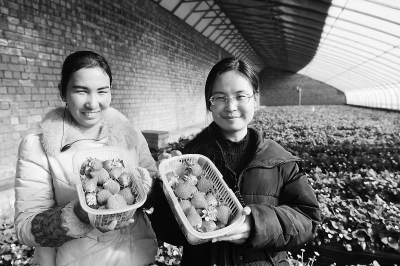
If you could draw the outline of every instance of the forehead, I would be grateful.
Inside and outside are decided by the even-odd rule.
[[[249,81],[243,76],[239,73],[235,71],[228,71],[218,76],[215,81],[213,85],[212,92],[213,94],[217,93],[230,94],[234,94],[243,92],[244,93],[252,93],[253,89]]]
[[[106,86],[110,86],[110,79],[106,72],[102,69],[98,67],[94,67],[96,68],[84,68],[77,71],[72,74],[70,79],[67,85],[96,86],[102,87]]]

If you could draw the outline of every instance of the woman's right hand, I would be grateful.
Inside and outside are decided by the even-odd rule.
[[[90,223],[89,217],[86,211],[84,211],[80,204],[80,202],[79,201],[76,205],[75,203],[74,210],[75,214],[77,215],[80,220],[86,223],[87,223],[91,224]]]

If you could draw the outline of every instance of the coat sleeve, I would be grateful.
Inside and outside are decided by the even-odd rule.
[[[16,169],[15,192],[15,219],[14,219],[16,234],[19,241],[28,246],[57,247],[68,241],[86,234],[92,229],[90,225],[82,222],[74,213],[73,209],[62,206],[57,208],[55,201],[51,174],[47,158],[40,143],[38,135],[29,135],[22,140],[19,147],[17,164]]]
[[[252,233],[245,245],[251,248],[272,250],[276,251],[289,250],[303,245],[312,239],[321,221],[321,215],[318,203],[314,192],[307,180],[307,177],[298,171],[298,165],[294,162],[290,162],[277,167],[276,168],[283,183],[278,199],[277,206],[269,204],[251,204],[247,206],[251,207],[254,224]]]
[[[55,206],[53,191],[52,181],[47,158],[40,144],[39,135],[27,135],[22,141],[19,147],[16,169],[15,192],[15,228],[18,239],[24,244],[28,246],[41,246],[35,240],[35,238],[31,231],[32,227],[32,221],[36,215],[50,209]]]
[[[151,177],[154,177],[157,171],[158,171],[154,160],[150,152],[147,141],[146,140],[142,133],[138,130],[136,130],[136,131],[138,138],[138,145],[137,150],[138,148],[139,162],[139,166],[145,168],[149,171]]]

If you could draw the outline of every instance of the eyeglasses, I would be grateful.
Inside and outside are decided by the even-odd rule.
[[[220,105],[224,105],[230,101],[230,100],[234,101],[239,105],[243,105],[248,103],[249,101],[254,95],[240,94],[230,97],[223,95],[218,94],[211,97],[210,97],[209,101],[210,101],[212,105],[216,106]]]

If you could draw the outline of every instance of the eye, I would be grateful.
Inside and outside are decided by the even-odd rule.
[[[244,94],[240,94],[236,96],[236,100],[238,101],[242,101],[247,99],[248,95]]]

